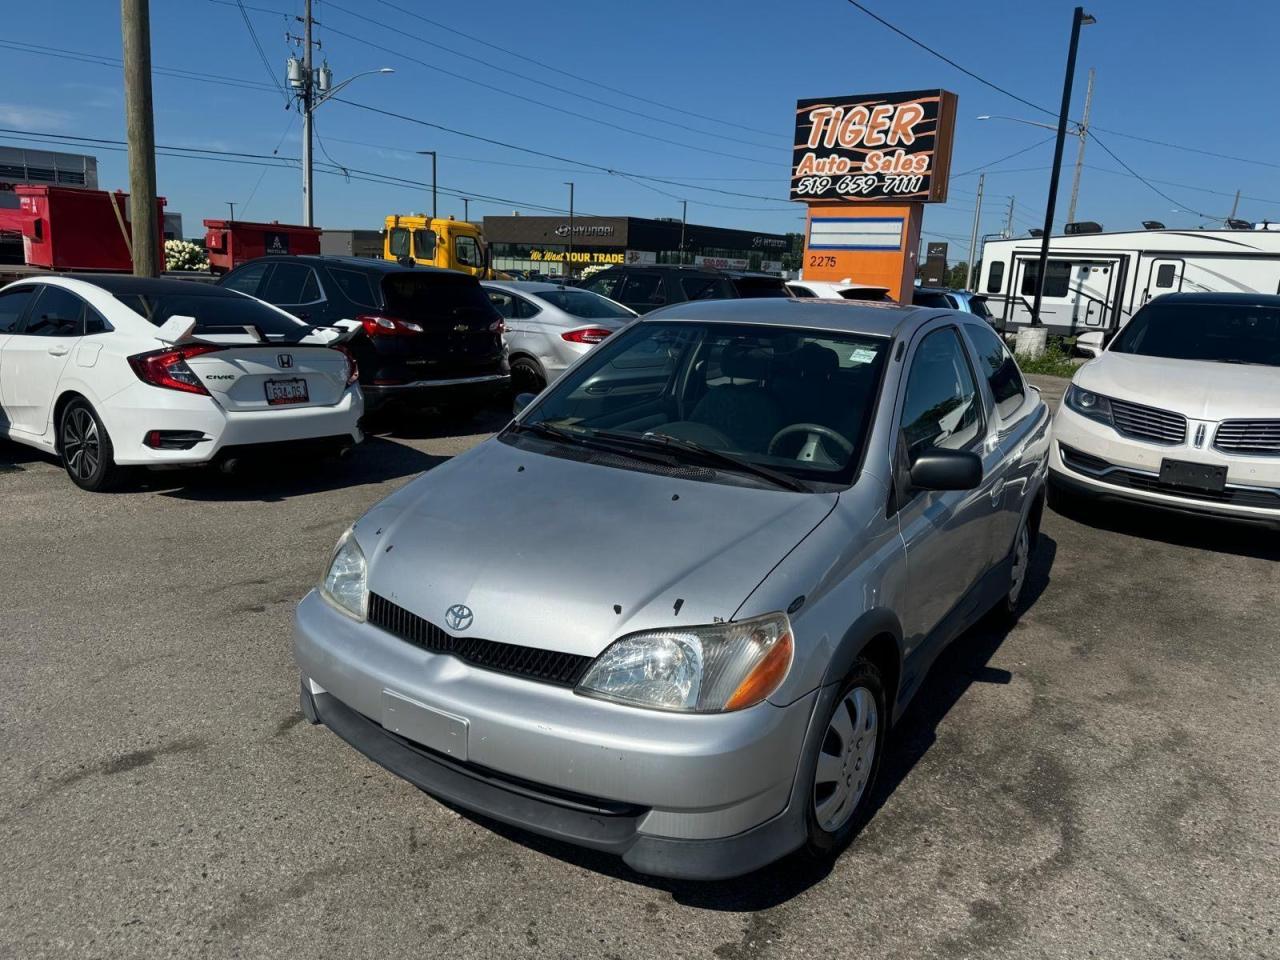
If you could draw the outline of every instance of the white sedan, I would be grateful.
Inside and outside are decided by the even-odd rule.
[[[248,456],[296,451],[298,447],[339,450],[360,442],[363,406],[354,359],[331,346],[339,332],[312,328],[283,311],[243,294],[199,282],[114,276],[44,276],[18,281],[0,289],[0,436],[59,455],[74,483],[87,490],[105,490],[118,485],[131,468],[226,463]]]
[[[893,302],[887,287],[853,283],[847,280],[837,282],[827,281],[796,280],[785,283],[792,296],[802,298],[833,299],[844,299],[865,302]]]
[[[1050,492],[1062,502],[1072,498],[1129,501],[1180,511],[1261,521],[1280,527],[1280,297],[1254,294],[1177,294],[1158,297],[1140,309],[1098,359],[1085,363],[1075,375],[1054,421],[1049,470]]]

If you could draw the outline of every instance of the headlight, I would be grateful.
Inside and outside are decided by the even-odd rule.
[[[358,620],[364,621],[367,610],[367,568],[364,554],[350,529],[339,540],[319,588],[322,596],[341,611]]]
[[[576,690],[582,694],[655,709],[694,712],[722,712],[747,708],[765,699],[778,688],[788,672],[793,656],[793,640],[788,617],[783,612],[731,623],[639,632],[619,638],[596,659]]]
[[[1078,414],[1108,425],[1113,425],[1112,414],[1109,398],[1080,388],[1073,383],[1068,388],[1065,398],[1066,405]]]

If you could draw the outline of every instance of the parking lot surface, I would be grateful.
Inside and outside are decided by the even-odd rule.
[[[293,604],[313,585],[337,536],[365,507],[474,442],[503,421],[500,412],[457,427],[424,421],[370,441],[341,466],[291,465],[238,478],[191,473],[153,476],[145,487],[110,496],[80,493],[51,459],[0,441],[0,957],[607,957],[634,958],[1223,957],[1280,957],[1280,565],[1280,536],[1264,531],[1120,509],[1046,515],[1021,623],[1007,634],[984,626],[965,635],[941,660],[890,744],[873,821],[828,873],[791,861],[738,881],[703,885],[647,880],[606,857],[542,840],[449,809],[360,756],[328,731],[302,723],[289,639]]]

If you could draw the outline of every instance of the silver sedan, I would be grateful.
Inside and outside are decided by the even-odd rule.
[[[1044,500],[1050,414],[999,339],[979,317],[950,311],[785,299],[686,302],[649,314],[611,337],[534,400],[501,433],[405,485],[358,520],[336,545],[323,581],[298,607],[294,634],[303,712],[377,762],[444,800],[508,824],[616,854],[642,873],[709,879],[747,873],[799,848],[818,858],[834,857],[872,813],[888,729],[902,716],[940,650],[989,610],[1012,618],[1020,608]]]
[[[538,393],[591,348],[638,316],[633,310],[590,291],[547,282],[487,281],[482,283],[491,301],[505,319],[513,385],[517,393]]]

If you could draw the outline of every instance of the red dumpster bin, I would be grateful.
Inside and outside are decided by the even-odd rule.
[[[215,274],[225,273],[252,259],[269,254],[303,255],[320,253],[320,228],[274,222],[266,223],[213,219],[203,220],[206,230],[205,240],[211,272]]]
[[[19,196],[19,209],[0,210],[0,229],[20,233],[23,238],[25,260],[29,265],[54,270],[131,271],[129,195],[119,191],[112,193],[74,188],[37,185],[15,185],[14,192]],[[157,197],[155,241],[159,263],[163,265],[163,212],[166,199]]]

